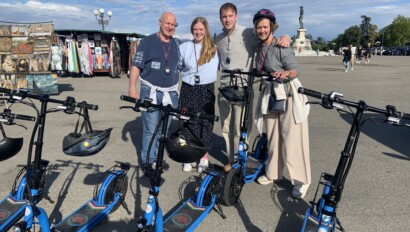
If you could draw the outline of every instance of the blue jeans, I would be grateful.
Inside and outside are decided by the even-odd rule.
[[[350,61],[348,60],[344,60],[343,62],[345,70],[348,70],[350,65]]]
[[[151,109],[145,112],[143,111],[141,112],[142,126],[143,126],[142,133],[142,145],[140,157],[143,164],[147,162],[148,150],[151,139],[154,133],[156,127],[163,115],[163,113],[157,109]],[[149,163],[156,161],[157,156],[158,152],[159,142],[160,134],[161,136],[162,124],[156,135],[152,145],[149,157]],[[141,84],[140,91],[140,98],[142,99],[149,98],[150,94],[150,88],[146,85]],[[178,92],[169,92],[171,99],[173,109],[178,107]],[[157,91],[157,104],[162,103],[163,95],[165,95],[161,92]],[[170,119],[166,129],[169,128],[171,121]]]

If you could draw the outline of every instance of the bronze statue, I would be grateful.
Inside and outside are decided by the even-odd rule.
[[[300,14],[299,19],[300,29],[304,28],[303,27],[303,17],[304,13],[303,6],[300,6]]]

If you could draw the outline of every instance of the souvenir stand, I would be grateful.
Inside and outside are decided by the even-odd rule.
[[[0,61],[1,65],[0,74],[0,87],[11,89],[26,88],[33,94],[58,94],[58,88],[56,76],[53,76],[50,71],[50,57],[51,39],[53,31],[53,25],[50,21],[45,23],[12,23],[4,25],[0,25]]]
[[[54,71],[61,77],[69,76],[74,77],[83,77],[104,76],[119,77],[128,71],[129,65],[129,42],[130,34],[122,33],[115,33],[106,31],[86,30],[55,30],[59,41],[57,45],[53,45],[52,51],[52,60],[64,61],[66,60],[65,64],[57,67],[52,67],[52,71]],[[142,35],[132,34],[139,38],[143,37]]]

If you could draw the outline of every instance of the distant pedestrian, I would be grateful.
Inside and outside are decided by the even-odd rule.
[[[360,45],[358,49],[356,49],[356,63],[359,64],[361,63],[362,57],[363,55],[362,51],[362,47]]]
[[[351,58],[349,64],[350,62],[350,70],[352,70],[352,72],[354,68],[355,54],[356,47],[352,48],[354,47],[351,45],[349,45],[350,52],[351,54]]]
[[[370,63],[370,61],[372,50],[371,45],[369,42],[368,44],[364,54],[365,61],[365,65],[366,64]]]
[[[343,51],[343,63],[345,70],[345,72],[349,72],[348,71],[350,65],[351,55],[352,54],[351,52],[351,48],[350,46],[346,48]]]

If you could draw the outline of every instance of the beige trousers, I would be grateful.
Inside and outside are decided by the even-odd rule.
[[[242,108],[239,104],[232,104],[225,99],[219,92],[218,94],[218,102],[222,132],[222,135],[225,141],[226,147],[226,151],[230,162],[233,162],[233,158],[235,153],[237,153],[238,149],[238,145],[240,136],[240,132],[241,122],[240,123]]]
[[[287,112],[281,114],[273,113],[264,116],[264,124],[265,124],[268,141],[268,158],[265,169],[267,177],[274,180],[282,179],[285,166],[287,167],[292,184],[311,184],[311,169],[310,164],[309,141],[308,122],[307,118],[302,124],[296,124],[294,119],[292,107],[292,97],[288,98]]]

